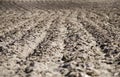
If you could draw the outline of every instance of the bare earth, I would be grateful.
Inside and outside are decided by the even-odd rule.
[[[103,5],[91,4],[93,5],[85,4],[81,4],[65,2],[58,3],[54,2],[42,4],[42,2],[38,3],[39,2],[31,3],[21,3],[23,2],[16,3],[0,2],[0,77],[120,77],[120,6],[118,2],[113,4]]]

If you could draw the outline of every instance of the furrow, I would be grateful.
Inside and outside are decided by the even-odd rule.
[[[119,39],[120,32],[118,27],[116,28],[115,29],[115,25],[113,25],[108,22],[106,22],[108,18],[109,20],[109,18],[110,17],[106,16],[106,14],[102,14],[104,13],[100,14],[107,17],[103,17],[100,18],[100,17],[96,19],[96,17],[95,20],[94,22],[93,20],[94,23],[99,24],[100,27],[103,27],[101,28],[107,31],[107,35],[108,33],[110,37],[111,36],[112,39],[116,40],[116,43]],[[87,19],[91,20],[90,17],[95,17],[94,15],[97,15],[95,13],[91,12],[90,15],[91,16]],[[106,21],[102,22],[101,21],[100,19],[101,19],[104,18],[104,21],[106,18]]]
[[[111,37],[107,36],[106,36],[108,32],[106,30],[102,29],[102,27],[97,24],[96,23],[92,21],[85,17],[87,16],[85,14],[87,13],[83,12],[81,16],[83,20],[82,23],[87,25],[83,25],[87,27],[85,28],[88,28],[87,30],[90,31],[88,30],[89,28],[90,26],[91,28],[96,30],[98,34],[99,33],[100,35],[104,35],[102,36],[104,37],[108,40],[111,40]],[[96,33],[95,31],[94,33]],[[101,37],[101,39],[102,39],[102,38]]]
[[[24,26],[25,23],[27,23],[36,17],[39,13],[37,15],[36,13],[34,14],[30,17],[25,19],[24,18],[19,22],[14,24],[13,25],[11,21],[7,26],[6,24],[4,28],[1,29],[3,30],[0,30],[0,36],[4,35],[17,28]],[[10,23],[11,23],[11,24],[10,25]]]
[[[96,38],[93,37],[89,31],[85,30],[87,29],[83,27],[85,26],[81,24],[83,23],[79,23],[77,19],[78,15],[79,12],[72,12],[72,13],[68,18],[66,23],[69,23],[66,25],[67,31],[68,31],[66,35],[66,39],[64,41],[65,45],[64,50],[64,54],[62,59],[64,62],[62,66],[61,64],[61,67],[64,71],[64,69],[68,69],[69,70],[68,73],[61,72],[64,76],[69,77],[73,75],[74,70],[76,70],[76,72],[80,72],[78,73],[75,73],[75,76],[82,76],[79,73],[81,73],[85,72],[88,73],[87,69],[89,69],[89,67],[85,64],[89,64],[89,63],[94,66],[92,70],[91,68],[90,71],[93,71],[97,75],[101,75],[100,74],[101,73],[104,75],[111,76],[111,73],[109,72],[105,73],[101,72],[104,68],[104,70],[111,68],[108,66],[110,65],[106,65],[106,67],[104,67],[101,65],[98,64],[106,64],[102,62],[103,56],[104,55],[101,51],[101,49],[97,45]],[[96,69],[99,70],[100,72],[99,74],[98,74],[94,69],[98,66],[100,66]],[[92,77],[96,76],[93,74],[89,75]],[[76,67],[76,64],[78,65],[77,68],[73,68]],[[77,69],[78,67],[81,71],[81,72]],[[81,66],[83,65],[84,67]]]
[[[34,19],[28,23],[25,24],[24,27],[16,28],[16,29],[11,31],[11,32],[4,36],[5,38],[3,40],[5,43],[5,45],[9,45],[7,44],[12,45],[13,44],[20,39],[21,39],[26,35],[34,28],[36,27],[37,24],[38,26],[38,22],[40,22],[44,21],[44,19],[48,17],[48,15],[43,13],[38,16],[34,18],[38,20],[36,22]]]
[[[39,23],[41,24],[38,23],[38,25],[39,26],[37,26],[31,30],[29,34],[25,35],[23,39],[20,40],[15,43],[15,49],[14,46],[13,47],[14,51],[18,50],[20,51],[16,53],[19,54],[19,57],[24,58],[30,54],[39,43],[40,42],[43,40],[46,34],[46,31],[45,30],[49,29],[50,26],[53,20],[55,20],[56,17],[54,16],[52,17],[50,17],[50,20],[48,17],[49,21],[45,21],[44,19],[43,23]]]
[[[41,68],[41,69],[35,69],[34,72],[38,73],[36,72],[40,71],[38,72],[43,72],[43,73],[47,71],[51,71],[51,76],[57,75],[55,76],[61,76],[61,74],[57,71],[54,70],[57,69],[59,70],[59,65],[60,67],[61,62],[57,62],[60,60],[61,61],[62,56],[62,52],[65,52],[63,51],[64,49],[64,40],[66,32],[65,24],[62,23],[64,23],[66,18],[69,14],[67,10],[66,14],[65,11],[63,14],[63,11],[58,11],[59,16],[51,25],[46,35],[46,36],[42,42],[38,44],[40,45],[37,46],[37,48],[35,48],[34,52],[27,57],[28,60],[36,61],[35,65],[40,65],[39,66],[39,68]],[[41,70],[42,68],[46,68],[47,69]],[[42,76],[47,76],[47,74],[46,74]],[[43,63],[44,61],[44,65],[42,65]],[[36,67],[37,66],[33,67],[36,68]],[[32,73],[31,76],[33,76]],[[39,61],[41,62],[37,62],[38,61]]]
[[[14,43],[15,44],[11,46],[7,46],[9,47],[8,49],[9,53],[10,53],[14,52],[16,56],[13,56],[12,55],[14,54],[11,54],[12,58],[11,56],[8,61],[9,63],[9,61],[14,62],[12,63],[16,65],[10,65],[12,66],[7,68],[10,68],[12,71],[13,69],[15,74],[15,70],[20,69],[25,69],[26,65],[24,68],[24,65],[19,68],[19,67],[16,68],[15,66],[19,65],[17,64],[16,63],[17,60],[18,62],[24,59],[29,56],[29,54],[33,53],[33,52],[36,47],[36,45],[37,47],[39,43],[43,41],[46,36],[47,32],[48,29],[49,31],[49,29],[53,23],[53,21],[55,21],[58,16],[54,14],[54,15],[47,16],[49,17],[43,21],[39,22],[35,28],[31,29],[30,33],[29,33],[26,35],[25,35],[23,39],[19,40],[18,41]],[[7,73],[9,76],[9,71]],[[11,77],[13,74],[10,74]],[[29,63],[28,64],[30,63],[27,61],[25,61]],[[4,64],[3,62],[2,64]],[[18,58],[20,59],[17,59]]]
[[[109,58],[108,62],[109,61],[113,62],[115,60],[114,57],[115,56],[118,54],[120,49],[119,50],[119,45],[118,40],[115,40],[115,37],[114,37],[109,33],[110,32],[102,28],[103,27],[97,24],[91,20],[85,17],[87,16],[83,15],[86,13],[84,12],[82,13],[85,13],[81,15],[84,16],[82,18],[82,22],[80,21],[84,26],[88,32],[89,32],[94,36],[92,37],[96,38],[96,41],[98,45],[102,50],[102,53],[103,51],[107,60]],[[119,39],[119,34],[118,37]]]

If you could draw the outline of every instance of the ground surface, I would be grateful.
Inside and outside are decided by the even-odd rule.
[[[76,3],[76,5],[72,4],[66,5],[66,3],[61,3],[61,5],[56,3],[52,6],[50,6],[54,4],[47,4],[47,8],[46,5],[37,5],[29,4],[29,5],[21,3],[20,5],[17,4],[1,3],[0,8],[0,77],[120,77],[120,8],[116,5],[109,5],[113,7],[108,8],[103,6],[100,8],[95,6],[91,6],[79,7]]]

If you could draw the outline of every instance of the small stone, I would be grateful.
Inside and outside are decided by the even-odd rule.
[[[4,51],[3,50],[3,47],[0,47],[0,52]]]
[[[61,60],[64,61],[66,61],[67,60],[65,56],[63,56]]]
[[[59,71],[62,73],[60,74],[66,75],[70,72],[69,71],[68,69],[63,69]]]
[[[24,72],[26,73],[30,73],[34,70],[30,67],[26,67]]]
[[[71,65],[67,63],[66,63],[61,67],[66,68],[67,68]]]
[[[34,62],[31,62],[30,65],[31,66],[33,67],[34,66]]]

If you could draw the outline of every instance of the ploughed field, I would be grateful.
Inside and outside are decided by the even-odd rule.
[[[15,3],[1,2],[0,5],[0,77],[120,77],[120,9],[118,4],[100,5],[95,4],[89,5],[89,3],[84,5],[84,4],[71,3],[67,2],[61,2],[59,5],[59,2],[51,3],[42,3],[37,2],[33,3],[21,3],[23,2]]]

